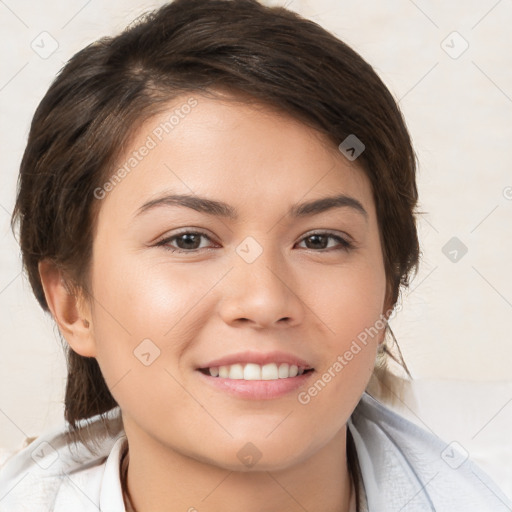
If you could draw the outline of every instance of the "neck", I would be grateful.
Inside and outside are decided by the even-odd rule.
[[[350,512],[355,501],[351,478],[346,462],[346,427],[335,436],[330,442],[301,464],[285,469],[274,471],[232,471],[199,461],[169,449],[164,450],[153,438],[130,435],[125,426],[130,445],[126,483],[135,512],[145,512],[155,510],[170,512],[233,512],[237,511],[258,512],[262,510],[280,510],[318,512]]]

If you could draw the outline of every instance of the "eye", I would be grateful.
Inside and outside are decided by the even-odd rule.
[[[317,249],[321,250],[316,252],[324,251],[332,248],[332,244],[329,248],[329,239],[333,240],[337,242],[339,246],[334,248],[333,250],[343,250],[348,251],[354,248],[354,244],[347,240],[341,237],[328,232],[316,232],[318,233],[313,233],[303,238],[302,241],[306,241],[306,245],[308,240],[310,241],[308,249]]]
[[[172,252],[193,252],[202,249],[201,244],[201,238],[211,240],[209,236],[201,232],[186,231],[161,240],[156,245]],[[175,247],[170,244],[175,241],[178,247]]]
[[[192,253],[208,247],[201,246],[201,240],[206,239],[211,241],[211,238],[205,233],[194,231],[185,231],[163,239],[154,245],[162,247],[166,250],[173,252],[188,253]],[[355,247],[353,243],[337,235],[327,232],[317,232],[304,237],[300,243],[305,242],[308,249],[318,249],[314,252],[320,252],[332,250],[340,250],[349,251]],[[337,243],[337,247],[329,246],[329,240],[333,240]]]

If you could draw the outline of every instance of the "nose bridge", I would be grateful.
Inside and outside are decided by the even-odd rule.
[[[259,241],[252,236],[248,236],[237,246],[236,251],[239,260],[235,259],[235,273],[239,275],[241,283],[247,285],[245,288],[252,288],[252,295],[261,294],[283,294],[286,287],[284,283],[286,270],[284,270],[286,263],[276,248],[271,245],[270,236],[268,239]]]
[[[286,318],[288,323],[298,321],[301,314],[301,307],[299,299],[293,290],[295,284],[289,282],[293,273],[286,270],[286,259],[268,240],[260,242],[254,237],[248,236],[235,248],[234,267],[230,275],[231,282],[235,289],[225,304],[224,313],[226,321],[233,321],[239,319],[249,320],[257,324],[268,326]]]

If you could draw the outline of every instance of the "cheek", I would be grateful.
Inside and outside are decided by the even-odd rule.
[[[381,317],[385,285],[378,279],[371,279],[366,271],[360,274],[353,272],[344,281],[345,286],[331,287],[324,298],[325,314],[322,319],[328,328],[324,329],[321,343],[323,356],[321,365],[317,368],[315,380],[297,396],[298,401],[310,414],[312,418],[331,418],[324,428],[332,435],[343,425],[351,411],[355,408],[370,379],[374,369],[378,343],[383,334],[385,324]]]
[[[142,370],[159,367],[173,369],[180,362],[179,355],[194,339],[208,315],[206,295],[218,279],[218,271],[210,278],[211,273],[186,270],[178,265],[171,269],[163,263],[148,263],[136,257],[113,260],[102,254],[103,265],[94,266],[93,285],[94,304],[93,313],[94,334],[96,345],[96,356],[108,385],[114,385],[130,370],[132,378]],[[139,377],[146,379],[155,372],[147,372]]]
[[[325,324],[329,339],[329,345],[334,344],[341,350],[354,339],[360,335],[364,338],[364,332],[371,331],[372,335],[368,335],[368,342],[377,343],[379,326],[382,328],[381,322],[371,329],[381,317],[383,311],[386,283],[383,266],[377,262],[360,259],[358,262],[334,272],[326,273],[323,279],[319,273],[315,277],[316,286],[313,294],[309,294],[310,299],[317,309],[315,311]]]
[[[129,335],[133,344],[139,339],[154,338],[159,340],[169,337],[187,315],[211,285],[206,277],[207,273],[187,270],[177,267],[171,270],[163,264],[155,264],[145,265],[135,257],[117,261],[115,265],[104,265],[95,272],[94,289],[97,306],[96,310],[98,322],[107,329],[118,331],[121,327],[125,337]]]
[[[316,292],[314,298],[317,307],[316,311],[324,326],[321,344],[324,352],[323,365],[319,372],[324,382],[329,384],[330,392],[337,396],[346,396],[346,389],[364,389],[373,370],[378,344],[383,338],[385,326],[383,310],[386,282],[383,266],[369,260],[364,261],[345,269],[341,269],[337,276],[333,274],[323,281],[322,293]]]

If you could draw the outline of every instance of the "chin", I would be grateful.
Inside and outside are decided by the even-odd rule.
[[[247,442],[235,442],[236,446],[225,446],[220,448],[217,453],[194,457],[198,461],[230,471],[245,473],[254,472],[277,471],[285,470],[297,465],[302,464],[308,457],[304,443],[299,444],[293,443],[283,447],[283,443],[255,442],[245,441]],[[297,447],[301,448],[300,452],[297,451]]]

